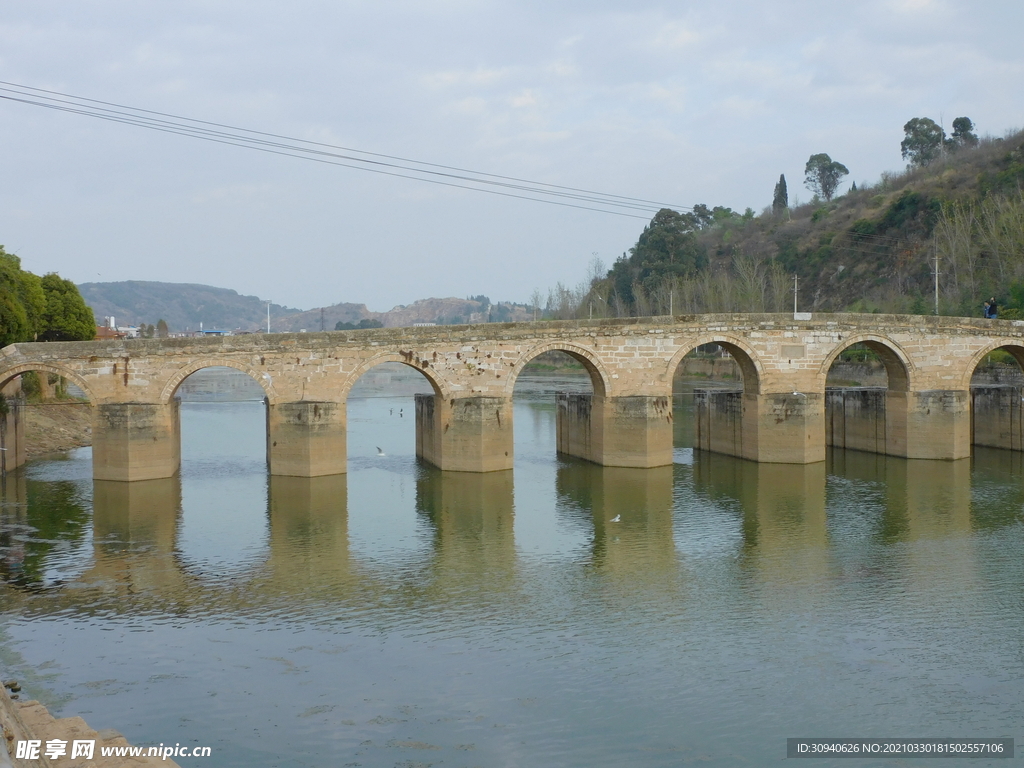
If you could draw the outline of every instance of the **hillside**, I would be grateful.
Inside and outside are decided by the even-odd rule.
[[[233,290],[197,284],[183,284],[148,281],[82,283],[78,287],[86,302],[93,310],[97,323],[103,323],[105,317],[114,316],[118,325],[154,324],[160,319],[164,319],[172,331],[197,330],[201,324],[208,329],[255,329],[266,325],[267,303],[256,296],[243,296]],[[271,303],[271,319],[292,315],[301,311]]]
[[[405,327],[420,323],[455,324],[479,322],[495,322],[530,319],[532,315],[525,306],[503,302],[493,305],[484,296],[469,299],[449,298],[432,298],[422,299],[407,305],[399,305],[386,312],[371,312],[365,305],[345,303],[322,308],[322,322],[320,308],[282,318],[272,324],[272,330],[279,331],[321,330],[321,323],[326,330],[333,330],[337,322],[357,323],[363,319],[380,321],[384,327]]]
[[[172,332],[196,330],[202,325],[205,329],[216,329],[257,331],[266,328],[266,302],[254,296],[243,296],[232,290],[197,284],[181,284],[144,281],[80,284],[79,290],[101,324],[105,317],[114,316],[118,325],[156,324],[159,319],[164,319]],[[424,322],[448,324],[529,319],[532,315],[526,306],[503,302],[493,305],[484,295],[471,298],[427,298],[383,312],[371,312],[365,304],[345,303],[304,311],[271,304],[271,328],[272,332],[320,331],[321,325],[327,330],[334,330],[337,323],[357,323],[361,320],[377,320],[387,327],[402,327]]]
[[[1002,318],[1024,314],[1024,131],[1001,138],[980,140],[975,146],[952,150],[923,166],[883,175],[877,183],[848,191],[827,202],[817,199],[797,207],[740,214],[724,208],[697,206],[689,213],[661,210],[640,236],[636,245],[603,276],[549,306],[550,315],[565,317],[587,313],[590,303],[604,314],[633,315],[727,311],[785,311],[792,308],[794,275],[799,278],[799,309],[806,311],[876,311],[924,314],[934,309],[934,258],[939,257],[939,312],[951,315],[979,315],[983,301],[994,296],[1003,309]]]

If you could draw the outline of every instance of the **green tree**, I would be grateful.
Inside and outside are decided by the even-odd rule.
[[[772,205],[773,213],[779,215],[788,209],[788,192],[787,185],[784,174],[781,174],[778,182],[775,187]]]
[[[952,122],[953,132],[946,145],[953,149],[971,148],[977,146],[979,142],[978,136],[973,132],[975,127],[972,121],[967,117],[958,117]]]
[[[85,303],[74,283],[61,277],[55,273],[49,273],[42,278],[41,282],[46,300],[46,308],[44,314],[40,339],[46,341],[61,341],[90,340],[95,337],[96,327],[92,310]]]
[[[913,118],[904,125],[905,138],[901,143],[902,158],[910,161],[911,165],[926,166],[940,155],[944,139],[944,132],[941,127],[929,118]]]
[[[848,175],[849,171],[843,164],[832,160],[828,154],[820,153],[810,156],[805,167],[805,186],[827,202],[833,198],[843,177]]]
[[[42,331],[46,306],[46,300],[41,278],[31,272],[23,271],[20,273],[21,283],[21,300],[26,312],[32,339],[36,339]]]
[[[33,328],[23,300],[26,287],[18,256],[7,253],[0,245],[0,347],[14,343],[33,339]]]
[[[357,330],[375,328],[380,328],[384,327],[382,321],[375,319],[368,319],[364,318],[357,323],[350,322],[338,321],[335,326],[335,331],[348,330]]]
[[[713,225],[716,220],[714,210],[709,209],[707,205],[698,203],[694,205],[689,216],[693,226],[697,229],[705,229]],[[686,213],[681,216],[687,217]]]
[[[157,337],[162,338],[167,338],[169,335],[169,329],[168,325],[165,320],[159,319],[156,326],[156,333]]]
[[[608,275],[614,291],[620,299],[630,306],[634,305],[634,284],[649,292],[667,279],[692,275],[707,264],[706,248],[698,241],[696,234],[698,227],[694,216],[677,212],[667,208],[660,210],[646,227],[629,254],[617,260]]]

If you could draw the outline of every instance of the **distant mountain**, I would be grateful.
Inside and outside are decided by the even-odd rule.
[[[164,319],[172,332],[200,329],[200,322],[205,329],[241,330],[256,331],[266,328],[266,302],[255,296],[242,296],[233,290],[196,284],[180,284],[149,281],[125,281],[104,283],[85,283],[78,286],[85,301],[92,308],[98,323],[103,323],[105,317],[114,316],[118,325],[156,324],[159,319]],[[524,305],[501,302],[493,305],[484,295],[468,299],[450,298],[427,298],[383,312],[371,312],[365,304],[345,303],[305,311],[271,304],[271,331],[276,332],[334,330],[336,323],[356,323],[365,319],[379,320],[386,327],[402,327],[422,323],[451,324],[529,320],[533,313]]]
[[[356,323],[364,319],[378,320],[386,327],[407,327],[419,323],[454,324],[509,321],[524,321],[532,318],[531,312],[525,306],[503,302],[493,305],[484,297],[473,299],[452,298],[430,298],[418,300],[408,305],[399,305],[386,312],[375,312],[368,310],[365,304],[343,303],[323,308],[319,308],[282,318],[272,324],[272,331],[306,331],[333,330],[338,322]]]
[[[118,325],[156,324],[159,319],[164,319],[172,331],[197,330],[201,323],[205,329],[254,330],[266,325],[267,303],[256,296],[243,296],[233,290],[197,284],[183,284],[148,281],[126,281],[120,282],[84,283],[78,286],[85,301],[92,308],[98,323],[103,323],[105,317],[114,316]],[[271,320],[302,312],[298,309],[271,304]]]

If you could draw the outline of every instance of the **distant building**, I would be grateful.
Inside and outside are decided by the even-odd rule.
[[[434,322],[414,322],[412,327],[432,327],[438,324]]]
[[[124,338],[124,335],[119,332],[116,328],[112,328],[104,325],[98,325],[96,328],[95,340],[102,340],[119,339]]]

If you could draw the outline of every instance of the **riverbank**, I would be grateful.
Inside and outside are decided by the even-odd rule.
[[[74,401],[49,401],[41,403],[29,403],[22,407],[27,459],[34,459],[44,455],[90,445],[92,441],[92,417],[89,403]]]
[[[109,748],[128,750],[132,747],[121,734],[112,730],[95,731],[80,717],[56,718],[38,701],[14,701],[5,688],[0,688],[0,725],[3,733],[5,750],[0,752],[0,766],[16,768],[62,768],[74,766],[92,766],[96,768],[132,768],[138,766],[166,766],[178,768],[178,764],[171,760],[158,757],[102,756],[101,749]],[[34,739],[41,745],[38,759],[19,758],[17,754],[18,742],[26,742]],[[72,747],[75,741],[93,742],[93,751],[89,757],[79,756],[71,759]],[[50,759],[45,753],[46,744],[52,740],[63,741],[66,755]]]

